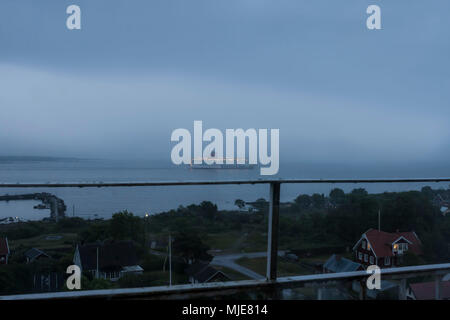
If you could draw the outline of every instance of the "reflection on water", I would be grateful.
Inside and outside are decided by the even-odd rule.
[[[0,201],[0,219],[8,217],[17,217],[22,220],[39,220],[50,217],[50,209],[34,209],[33,207],[37,205],[41,204],[41,201],[33,200],[21,200],[19,201]]]

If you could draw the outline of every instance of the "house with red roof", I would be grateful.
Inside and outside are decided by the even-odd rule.
[[[3,264],[7,264],[8,262],[8,258],[10,254],[10,251],[7,238],[0,238],[0,265]]]
[[[402,256],[407,252],[411,252],[417,255],[422,254],[421,242],[417,235],[414,231],[410,232],[400,232],[390,233],[374,229],[370,229],[364,233],[353,248],[356,261],[366,267],[370,265],[377,265],[381,268],[395,267],[400,265],[402,261]]]

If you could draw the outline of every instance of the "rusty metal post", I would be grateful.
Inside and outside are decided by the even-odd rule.
[[[277,276],[277,268],[278,246],[279,220],[280,193],[280,182],[271,182],[270,185],[270,203],[268,221],[268,227],[267,260],[267,280],[276,280]]]

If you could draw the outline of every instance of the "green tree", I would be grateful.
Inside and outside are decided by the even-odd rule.
[[[352,196],[356,196],[363,197],[368,195],[368,192],[363,188],[356,188],[352,190],[351,193]]]
[[[217,205],[216,205],[209,201],[204,201],[200,204],[199,208],[201,215],[209,219],[214,219],[216,216],[218,212],[218,210]]]
[[[412,252],[408,251],[405,254],[404,252],[402,259],[403,259],[402,264],[404,266],[410,266],[421,265],[425,264],[425,263],[424,259],[417,255]]]
[[[211,248],[203,242],[198,234],[181,232],[176,234],[173,242],[172,249],[172,255],[180,257],[187,263],[194,262],[201,260],[208,261],[213,258],[206,252]]]
[[[117,213],[113,214],[112,218],[110,222],[110,231],[111,235],[114,240],[133,240],[140,243],[143,239],[144,235],[144,227],[142,219],[138,217],[127,211]]]
[[[421,193],[430,200],[432,200],[434,196],[434,193],[431,187],[429,186],[424,186],[423,188],[422,186]]]
[[[321,209],[324,208],[325,204],[325,198],[323,194],[319,194],[315,193],[316,194],[313,194],[311,198],[313,207],[317,209]]]
[[[339,188],[335,188],[330,192],[329,197],[330,199],[333,204],[338,205],[343,203],[345,199],[345,194],[343,190]]]
[[[267,201],[263,198],[259,198],[254,202],[252,204],[253,207],[260,212],[266,213],[267,211],[268,213],[269,206],[269,202]]]
[[[147,253],[142,260],[141,266],[146,272],[149,271],[159,271],[163,270],[164,261],[164,257],[151,254]]]
[[[303,195],[300,195],[294,200],[296,204],[299,208],[303,210],[311,207],[312,203],[312,200],[310,196],[305,194],[301,194]]]

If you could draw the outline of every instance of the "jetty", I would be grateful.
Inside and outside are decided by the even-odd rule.
[[[40,200],[42,203],[42,207],[50,209],[50,218],[56,220],[56,221],[60,218],[65,217],[65,213],[67,208],[63,200],[52,194],[44,192],[40,193],[23,194],[15,195],[11,195],[5,194],[7,195],[0,196],[0,201],[6,201],[29,200]]]

